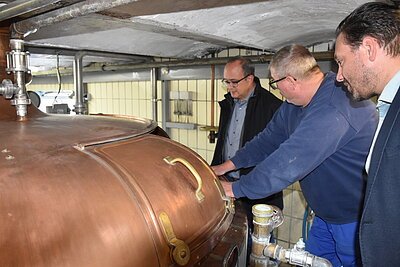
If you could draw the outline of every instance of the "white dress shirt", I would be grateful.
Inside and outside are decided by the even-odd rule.
[[[371,157],[375,144],[378,135],[386,115],[389,108],[399,88],[400,84],[400,72],[399,70],[396,74],[389,82],[385,87],[378,99],[377,108],[377,109],[379,113],[379,120],[378,124],[372,144],[366,161],[366,165],[365,168],[367,172],[368,173],[370,165]]]

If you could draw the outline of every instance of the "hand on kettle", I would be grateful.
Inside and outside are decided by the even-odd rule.
[[[235,170],[236,167],[235,166],[231,160],[229,160],[219,165],[211,166],[212,169],[217,176],[219,176],[225,174],[227,172],[232,171],[230,170]]]
[[[226,196],[230,197],[234,197],[233,191],[232,188],[232,184],[231,182],[221,181],[221,183],[224,189]]]

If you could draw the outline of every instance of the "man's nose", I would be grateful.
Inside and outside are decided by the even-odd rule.
[[[342,69],[340,65],[339,66],[338,71],[336,76],[336,80],[339,82],[343,82],[344,80]]]

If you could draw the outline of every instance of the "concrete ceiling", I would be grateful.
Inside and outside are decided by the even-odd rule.
[[[55,49],[62,48],[72,50],[86,50],[146,56],[150,58],[155,57],[185,59],[201,58],[228,48],[240,47],[272,52],[289,43],[298,43],[308,46],[334,40],[334,31],[340,21],[355,8],[369,0],[342,0],[332,1],[310,0],[271,0],[267,1],[247,0],[205,0],[201,1],[185,0],[148,0],[126,1],[121,0],[97,1],[48,1],[51,5],[45,3],[33,11],[17,14],[9,18],[2,18],[15,23],[17,29],[26,35],[27,48],[42,47],[33,51],[32,64],[36,66],[54,64],[54,56],[38,56],[43,46]],[[10,6],[19,2],[32,2],[36,4],[41,1],[18,1],[10,1],[0,9],[0,21],[3,10],[8,11]]]

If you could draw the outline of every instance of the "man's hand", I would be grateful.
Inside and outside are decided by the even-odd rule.
[[[232,170],[235,170],[236,167],[235,166],[231,160],[229,160],[219,165],[213,166],[211,166],[211,167],[214,172],[217,176],[220,176]]]
[[[224,189],[226,196],[230,197],[234,197],[233,191],[232,188],[232,184],[231,182],[221,181],[221,183]]]

